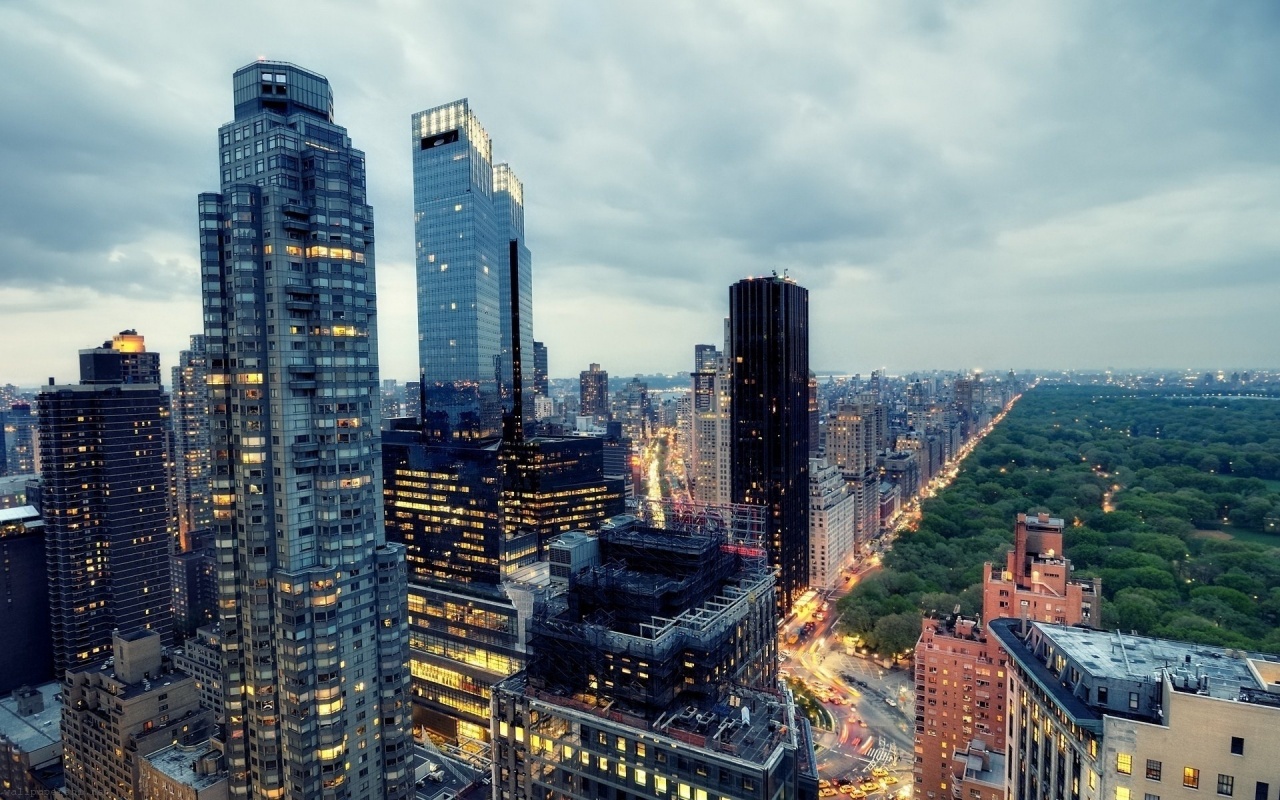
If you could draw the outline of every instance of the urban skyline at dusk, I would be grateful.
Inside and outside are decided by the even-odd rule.
[[[1277,320],[1267,310],[1280,243],[1267,221],[1280,209],[1270,98],[1280,75],[1270,58],[1278,31],[1275,8],[1253,2],[1197,10],[1137,3],[1120,9],[1089,4],[764,8],[598,8],[568,3],[536,4],[493,20],[460,8],[356,10],[335,5],[301,20],[282,7],[213,13],[72,4],[13,4],[2,9],[5,66],[27,78],[5,86],[4,169],[0,310],[20,330],[41,332],[6,352],[0,372],[22,386],[75,376],[74,353],[110,331],[137,328],[170,367],[200,323],[194,192],[216,183],[214,129],[230,115],[223,76],[257,56],[302,63],[334,80],[339,113],[368,152],[370,201],[377,212],[382,374],[412,380],[416,366],[411,171],[402,131],[411,113],[452,97],[468,97],[524,180],[539,340],[548,343],[552,376],[570,376],[596,361],[616,375],[685,370],[689,343],[717,340],[727,308],[726,286],[743,275],[787,271],[812,291],[812,365],[821,370],[944,368],[1263,367],[1277,363]]]

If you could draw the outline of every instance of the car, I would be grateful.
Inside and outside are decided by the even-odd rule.
[[[872,793],[880,790],[881,788],[878,782],[872,781],[865,781],[860,788],[866,793]]]
[[[888,775],[884,777],[883,782],[888,785],[892,785],[896,784],[900,781],[896,776],[892,775]]]
[[[855,800],[861,800],[866,797],[866,792],[862,788],[857,786],[853,786],[850,796]]]
[[[885,703],[891,707],[897,707],[897,702],[891,698],[886,698]]]
[[[833,796],[837,794],[837,790],[833,788],[819,788],[819,796],[824,798]]]
[[[883,778],[889,775],[888,770],[881,766],[877,766],[872,768],[871,773],[872,777],[877,778]]]
[[[845,794],[852,794],[859,789],[858,787],[852,784],[844,784],[839,787],[839,792]]]
[[[818,782],[819,788],[828,788],[832,785],[831,780],[823,779]]]

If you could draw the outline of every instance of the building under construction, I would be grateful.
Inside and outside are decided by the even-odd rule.
[[[775,577],[762,548],[736,539],[732,526],[682,524],[682,531],[653,527],[634,517],[617,517],[601,525],[593,538],[599,556],[575,553],[574,562],[585,565],[568,579],[568,588],[533,616],[526,669],[493,688],[494,785],[507,798],[628,796],[653,792],[704,796],[710,791],[729,797],[791,798],[817,795],[810,729],[787,692],[777,686]],[[572,546],[579,551],[585,543],[578,536]]]
[[[772,686],[776,679],[776,620],[772,605],[773,577],[761,550],[729,544],[723,534],[666,530],[645,526],[633,517],[620,517],[601,526],[595,542],[599,549],[598,563],[570,579],[569,588],[544,616],[536,617],[530,630],[530,650],[539,656],[528,663],[530,685],[562,694],[586,694],[604,697],[647,718],[662,712],[680,695],[682,704],[714,703],[720,687],[729,682]]]

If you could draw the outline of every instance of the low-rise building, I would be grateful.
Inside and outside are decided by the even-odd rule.
[[[1280,786],[1275,767],[1280,761],[1280,740],[1274,733],[1280,722],[1280,664],[1277,657],[1197,644],[1015,620],[992,621],[990,630],[1010,657],[1009,797],[1014,800],[1063,797],[1072,800],[1192,800],[1208,793],[1223,798],[1274,798]]]
[[[112,657],[83,669],[67,670],[64,685],[62,720],[66,792],[70,800],[98,800],[102,798],[137,799],[142,758],[174,743],[192,746],[207,739],[212,725],[212,712],[201,707],[194,678],[175,670],[163,652],[159,633],[138,629],[113,635]]]
[[[0,797],[16,797],[39,796],[39,791],[50,791],[61,787],[63,751],[60,724],[62,709],[61,697],[62,687],[57,681],[34,687],[21,687],[0,701]]]
[[[191,746],[176,743],[145,756],[140,763],[138,800],[229,800],[229,791],[226,773],[222,768],[222,752],[207,741]]]

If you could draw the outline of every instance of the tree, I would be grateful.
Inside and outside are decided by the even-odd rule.
[[[899,613],[886,616],[877,621],[875,628],[868,640],[868,644],[877,654],[887,657],[899,655],[914,647],[919,638],[921,630],[921,615],[910,613]]]

